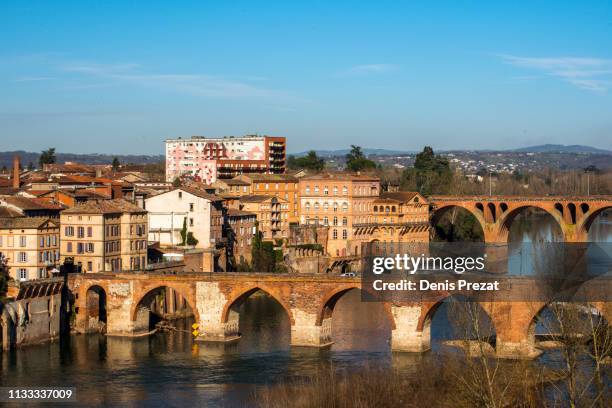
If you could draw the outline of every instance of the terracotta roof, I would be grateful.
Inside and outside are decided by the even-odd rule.
[[[243,202],[253,202],[257,203],[264,202],[268,200],[273,198],[277,198],[279,202],[286,202],[286,200],[276,197],[272,195],[245,195],[247,196],[242,196],[238,198],[238,201]]]
[[[62,212],[62,214],[101,214],[124,213],[144,213],[147,211],[140,207],[125,200],[121,199],[115,199],[111,200],[91,200],[67,209]]]
[[[1,196],[0,201],[3,201],[10,205],[14,206],[23,210],[61,210],[65,208],[63,205],[56,203],[52,203],[47,200],[39,198],[31,198],[20,196]]]
[[[180,187],[170,191],[179,190],[181,190],[188,193],[196,196],[202,198],[207,199],[211,201],[223,201],[223,198],[219,196],[212,194],[206,192],[206,191],[191,187]]]
[[[403,202],[409,201],[419,194],[418,192],[414,192],[405,191],[401,192],[383,192],[380,197],[382,199],[390,199]]]
[[[23,214],[16,210],[14,210],[5,206],[0,206],[0,217],[19,217],[23,216]]]
[[[231,217],[248,216],[256,216],[256,213],[251,212],[237,209],[234,209],[232,208],[227,210],[227,215]]]
[[[47,218],[39,217],[9,217],[5,218],[0,218],[0,229],[17,229],[34,228],[38,228],[45,223],[49,223],[53,226],[57,226],[57,224],[51,220]]]
[[[224,183],[228,185],[249,186],[252,183],[247,182],[243,180],[237,179],[233,178],[235,179],[219,179],[218,182],[220,182]]]

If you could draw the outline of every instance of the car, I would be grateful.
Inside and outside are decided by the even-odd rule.
[[[356,277],[356,274],[353,272],[345,272],[340,274],[341,277]]]

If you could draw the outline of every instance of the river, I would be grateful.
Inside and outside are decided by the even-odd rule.
[[[178,332],[158,333],[148,337],[131,339],[111,337],[95,334],[70,336],[54,342],[0,353],[1,378],[0,385],[5,387],[44,386],[75,386],[79,406],[221,406],[242,407],[251,405],[253,391],[268,384],[310,377],[321,369],[356,370],[365,365],[398,367],[407,370],[420,358],[434,358],[445,351],[441,341],[452,337],[451,325],[442,306],[432,320],[432,351],[421,355],[390,352],[391,327],[380,304],[360,302],[360,292],[352,290],[339,300],[334,310],[332,326],[333,345],[328,349],[317,350],[290,346],[290,327],[288,317],[280,305],[263,294],[254,295],[244,302],[240,315],[241,340],[231,345],[194,342],[190,333],[190,319],[177,321]],[[611,216],[606,213],[593,227],[598,241],[612,242]],[[557,358],[553,352],[545,352],[535,363],[548,364]],[[517,240],[532,239],[534,235],[518,229],[510,234]],[[548,222],[536,213],[533,219],[516,225],[538,225]]]

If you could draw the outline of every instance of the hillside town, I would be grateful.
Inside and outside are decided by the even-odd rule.
[[[64,271],[82,273],[169,271],[211,272],[250,271],[308,273],[351,273],[364,243],[373,241],[404,242],[429,241],[429,206],[426,198],[417,192],[399,191],[393,186],[382,187],[379,177],[361,172],[288,170],[286,166],[286,141],[285,137],[245,136],[217,138],[196,137],[165,140],[166,161],[165,180],[153,180],[144,172],[126,170],[116,163],[105,165],[92,165],[76,163],[45,163],[37,169],[24,170],[18,156],[14,157],[12,171],[0,181],[0,251],[10,285],[58,276]]]

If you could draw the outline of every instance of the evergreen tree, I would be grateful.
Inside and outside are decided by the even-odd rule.
[[[346,161],[346,169],[355,172],[364,170],[375,169],[376,167],[376,163],[366,158],[362,151],[361,146],[351,145],[351,149],[349,153],[345,155]]]
[[[120,166],[120,162],[118,158],[116,157],[115,156],[112,162],[112,167],[113,171],[118,171]]]
[[[42,151],[41,154],[39,158],[39,162],[40,168],[42,168],[44,164],[52,164],[56,162],[55,149],[56,148],[50,148]]]

